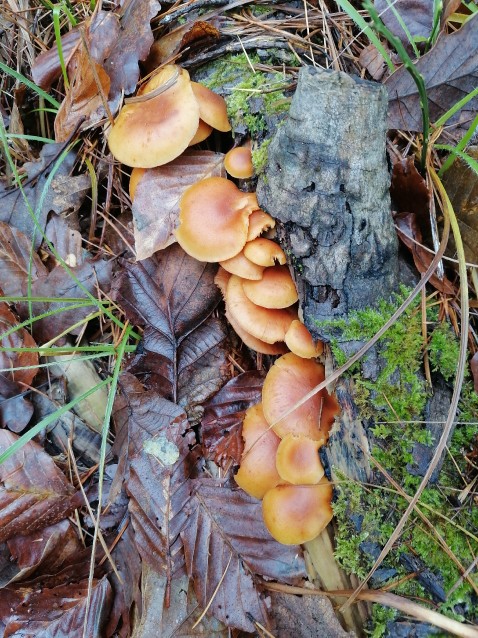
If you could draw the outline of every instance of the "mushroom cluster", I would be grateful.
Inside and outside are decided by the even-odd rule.
[[[199,83],[192,82],[187,71],[175,65],[167,65],[154,75],[140,88],[136,97],[129,99],[127,104],[122,108],[109,133],[108,143],[110,150],[116,159],[128,166],[143,169],[157,167],[170,162],[183,153],[187,147],[198,143],[206,139],[214,129],[225,132],[231,129],[227,114],[226,104],[223,98]],[[135,175],[133,179],[140,180],[141,172]]]
[[[310,333],[298,318],[296,287],[287,265],[284,250],[269,237],[275,226],[275,220],[259,207],[255,193],[243,192],[230,180],[220,177],[208,177],[186,188],[180,200],[179,225],[175,232],[177,241],[188,254],[200,261],[220,263],[216,281],[223,294],[227,319],[245,344],[260,353],[280,356],[269,371],[264,382],[261,403],[248,409],[243,424],[244,451],[236,478],[237,484],[253,497],[263,500],[264,521],[273,537],[284,544],[299,544],[317,537],[331,519],[332,487],[325,477],[318,450],[326,441],[338,409],[336,399],[324,389],[299,407],[295,407],[305,394],[325,380],[324,367],[315,360],[322,352],[322,343],[315,343]],[[136,187],[146,170],[172,161],[188,147],[205,139],[214,128],[223,131],[230,130],[224,99],[201,85],[190,81],[188,72],[175,65],[167,65],[155,74],[121,110],[110,132],[108,143],[114,157],[133,169],[130,181],[130,196],[134,198]],[[254,174],[250,146],[232,149],[224,158],[225,170],[234,178],[247,179]]]

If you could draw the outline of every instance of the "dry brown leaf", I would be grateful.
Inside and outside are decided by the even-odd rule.
[[[421,221],[426,219],[429,224],[429,212],[430,194],[426,182],[415,167],[414,158],[408,157],[395,163],[393,167],[390,190],[394,210],[398,212],[415,213]]]
[[[474,16],[452,35],[442,34],[433,48],[415,64],[416,68],[424,78],[429,104],[431,122],[435,121],[455,104],[478,86],[478,16]],[[423,127],[418,90],[414,81],[408,70],[403,66],[384,81],[389,93],[389,128],[413,131],[421,131]],[[478,98],[476,97],[447,122],[447,127],[453,124],[454,128],[447,128],[448,134],[460,135],[460,131],[466,130],[478,110]]]
[[[61,520],[82,504],[81,492],[77,492],[54,463],[52,459],[37,443],[30,441],[0,465],[0,543],[18,535],[27,535]],[[4,453],[19,438],[8,430],[0,430],[0,453]]]
[[[36,253],[32,251],[31,243],[23,233],[17,229],[12,227],[0,221],[0,286],[4,295],[22,297],[26,292],[27,283],[29,276],[33,282],[40,276],[44,276],[47,272],[45,267]],[[29,259],[32,253],[31,265]]]
[[[132,208],[134,224],[136,254],[137,260],[143,260],[176,241],[172,231],[178,226],[179,210],[179,201],[186,188],[200,180],[213,176],[225,176],[225,170],[223,166],[223,154],[206,151],[187,151],[175,160],[163,166],[147,170],[137,186]]]
[[[34,83],[45,90],[49,90],[50,86],[61,76],[61,66],[57,43],[55,42],[54,46],[38,55],[33,62],[31,69],[31,73]],[[70,56],[80,41],[80,34],[77,28],[73,28],[61,36],[61,44],[64,61],[68,61]]]
[[[362,67],[365,68],[374,80],[379,81],[383,78],[386,70],[386,66],[384,58],[378,50],[373,44],[370,44],[362,50],[359,57],[359,62]]]
[[[473,356],[470,362],[470,368],[472,373],[474,384],[474,389],[478,394],[478,352],[473,355]]]
[[[434,3],[429,0],[374,0],[375,7],[384,23],[392,33],[396,36],[411,50],[409,39],[394,12],[393,9],[399,14],[409,33],[412,38],[428,39],[432,33],[434,14]]]

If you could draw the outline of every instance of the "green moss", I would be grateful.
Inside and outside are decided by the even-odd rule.
[[[418,300],[389,330],[378,344],[376,355],[381,362],[381,371],[375,381],[363,378],[360,363],[350,371],[357,390],[357,401],[362,417],[369,420],[373,455],[408,495],[413,495],[422,478],[410,474],[408,467],[413,463],[412,450],[415,442],[431,445],[430,434],[423,420],[423,411],[429,392],[422,371],[424,350],[421,313]],[[478,508],[472,506],[471,495],[461,506],[456,496],[473,477],[472,469],[465,457],[477,444],[476,423],[478,412],[478,395],[474,392],[471,380],[466,380],[460,402],[459,422],[455,430],[437,483],[429,485],[422,494],[418,505],[464,568],[471,564],[478,552]],[[363,578],[373,565],[374,559],[366,550],[368,542],[380,549],[386,543],[407,506],[407,501],[396,493],[379,471],[374,471],[372,486],[355,483],[339,473],[334,508],[337,522],[336,551],[337,561],[349,572]],[[415,579],[410,579],[400,560],[401,553],[415,554],[434,573],[443,579],[443,588],[448,594],[447,601],[437,607],[439,611],[460,621],[464,612],[470,621],[478,617],[478,606],[472,587],[466,580],[460,581],[461,574],[455,563],[444,550],[433,533],[416,514],[412,514],[404,531],[382,566],[396,570],[392,580],[398,584],[390,590],[401,595],[430,599],[430,593]],[[339,363],[347,360],[353,342],[363,342],[371,338],[387,320],[408,293],[404,288],[392,303],[381,303],[377,309],[368,309],[353,314],[345,320],[321,323],[319,327],[331,337],[333,353]],[[437,323],[436,311],[427,311],[429,331],[427,350],[432,369],[451,381],[455,372],[458,353],[458,340],[448,324]],[[371,634],[374,638],[379,638],[386,633],[387,624],[395,618],[395,612],[374,604]],[[478,576],[475,571],[470,576],[478,585]]]
[[[271,137],[263,142],[260,146],[252,151],[252,161],[254,168],[255,174],[258,176],[262,174],[265,170],[265,168],[268,158],[268,148],[271,141]]]

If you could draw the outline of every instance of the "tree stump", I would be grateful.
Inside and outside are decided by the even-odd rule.
[[[268,164],[258,186],[259,205],[277,219],[279,238],[294,268],[299,291],[300,309],[304,322],[312,333],[327,340],[327,334],[317,325],[317,321],[339,318],[354,310],[372,306],[396,290],[398,282],[398,251],[396,235],[390,210],[389,177],[385,148],[387,127],[386,122],[388,98],[384,87],[340,72],[331,72],[312,67],[301,68],[289,115],[269,145]],[[341,414],[324,452],[334,480],[338,469],[353,480],[366,481],[370,478],[367,434],[355,407],[350,380],[341,379],[335,389],[341,408]],[[305,546],[318,583],[326,590],[355,587],[355,579],[349,579],[333,560],[333,531],[330,525],[327,531]],[[347,627],[361,635],[366,609],[358,606],[348,610],[342,620]]]

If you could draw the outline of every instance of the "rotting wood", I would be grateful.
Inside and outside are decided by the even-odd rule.
[[[389,176],[385,152],[387,97],[384,87],[338,72],[331,72],[306,66],[301,71],[289,115],[271,142],[266,170],[258,185],[258,199],[261,207],[277,219],[279,238],[295,270],[300,299],[300,307],[304,322],[311,332],[326,338],[315,322],[345,316],[351,311],[374,305],[397,288],[398,280],[397,240],[390,211]],[[337,469],[354,480],[365,481],[370,477],[367,435],[353,402],[353,387],[348,380],[339,380],[336,391],[342,411],[324,453],[335,480]],[[333,556],[333,531],[330,527],[319,538],[307,544],[310,570],[322,588],[355,587],[336,563]],[[345,626],[361,636],[366,607],[357,606],[341,619]]]

